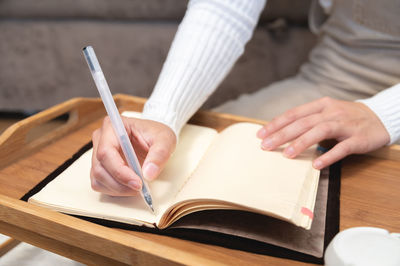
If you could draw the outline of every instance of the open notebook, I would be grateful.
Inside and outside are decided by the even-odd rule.
[[[245,210],[275,217],[308,229],[312,222],[314,205],[317,191],[319,172],[311,166],[311,161],[316,155],[315,147],[311,148],[294,160],[285,158],[279,150],[270,152],[261,150],[260,140],[255,137],[260,125],[248,123],[238,123],[227,128],[220,133],[213,129],[189,124],[182,130],[176,150],[159,178],[149,184],[153,199],[155,215],[149,211],[141,197],[111,197],[91,190],[89,176],[92,150],[87,152],[41,191],[29,199],[30,202],[62,212],[77,215],[94,217],[132,224],[152,227],[165,228],[186,214],[207,209],[226,209]],[[136,115],[133,113],[125,113],[125,115]]]
[[[260,140],[255,137],[261,125],[249,123],[236,123],[219,133],[211,128],[193,125],[186,125],[181,132],[176,149],[159,178],[149,184],[155,209],[155,215],[151,213],[141,197],[111,197],[91,190],[89,174],[91,165],[92,148],[87,151],[37,193],[29,198],[29,202],[64,213],[133,225],[164,229],[176,225],[185,228],[186,215],[205,210],[228,210],[243,211],[245,216],[252,213],[257,216],[269,217],[281,223],[290,225],[292,231],[300,232],[309,238],[314,232],[307,233],[312,223],[320,173],[312,167],[312,160],[317,154],[316,147],[312,147],[303,153],[296,159],[288,159],[283,156],[281,150],[273,151],[263,151],[260,147]],[[318,222],[320,243],[317,252],[307,252],[313,256],[322,257],[325,217],[319,217],[322,222]],[[141,114],[134,112],[124,112],[125,116],[137,117]],[[326,209],[326,194],[321,206]],[[209,230],[204,222],[199,228]],[[250,238],[259,240],[256,236]],[[304,251],[300,245],[300,252]]]

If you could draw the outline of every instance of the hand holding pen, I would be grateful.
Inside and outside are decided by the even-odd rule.
[[[142,170],[140,164],[124,125],[106,81],[96,56],[92,47],[88,46],[83,49],[83,51],[92,75],[100,95],[105,107],[115,133],[118,139],[127,163],[128,165],[140,179],[140,183],[134,180],[126,182],[128,186],[134,186],[138,188],[141,187],[141,193],[146,203],[151,209],[154,212],[152,200],[148,187],[143,178]]]
[[[122,154],[121,147],[112,127],[110,118],[106,118],[101,128],[96,130],[93,134],[93,150],[91,174],[92,189],[109,195],[120,196],[130,196],[135,195],[137,191],[141,191],[143,182],[127,164]],[[172,130],[168,126],[154,121],[131,118],[122,118],[127,134],[135,149],[139,162],[143,162],[143,177],[147,180],[152,180],[158,176],[175,147],[176,141],[176,137]]]

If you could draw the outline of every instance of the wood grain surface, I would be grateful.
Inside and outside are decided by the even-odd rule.
[[[90,141],[92,132],[101,125],[105,113],[100,99],[75,99],[52,108],[20,122],[6,130],[0,137],[0,232],[15,238],[87,264],[99,265],[138,264],[156,265],[185,264],[219,265],[230,264],[307,265],[303,263],[193,242],[160,235],[109,228],[45,209],[19,200],[28,191]],[[371,156],[350,156],[343,161],[342,170],[340,229],[358,226],[370,226],[381,227],[393,232],[400,232],[400,159],[398,146],[394,146],[388,151],[379,151]],[[207,112],[200,112],[189,122],[212,127],[220,130],[233,123],[250,119],[230,115]],[[61,128],[44,135],[40,140],[26,140],[27,132],[63,113],[70,113],[70,118]],[[123,95],[116,95],[116,101],[121,110],[141,110],[146,99]],[[258,120],[250,120],[254,122],[265,123]]]

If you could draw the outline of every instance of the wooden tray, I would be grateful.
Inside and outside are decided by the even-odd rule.
[[[106,265],[140,264],[157,265],[182,264],[234,264],[303,265],[303,263],[193,242],[159,235],[108,228],[36,206],[20,200],[22,196],[65,161],[91,139],[91,133],[101,125],[105,112],[100,99],[77,98],[56,106],[19,122],[7,129],[0,137],[0,232],[20,240],[87,264]],[[372,226],[381,227],[394,232],[400,232],[400,194],[398,190],[400,186],[400,147],[395,145],[384,148],[366,156],[352,156],[343,161],[341,196],[341,230],[356,226]],[[220,130],[233,123],[241,121],[248,121],[262,123],[266,122],[231,115],[208,112],[199,112],[189,122],[216,128]],[[145,99],[124,95],[116,95],[115,100],[121,111],[126,110],[142,111]],[[39,135],[51,120],[55,125],[44,134]],[[66,122],[56,119],[62,115],[68,115]],[[41,127],[41,131],[36,130]]]

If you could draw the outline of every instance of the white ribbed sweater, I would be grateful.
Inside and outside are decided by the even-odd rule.
[[[265,0],[191,0],[184,18],[179,27],[156,85],[151,96],[145,105],[143,112],[143,118],[158,121],[171,127],[177,136],[185,123],[201,106],[223,80],[244,50],[245,45],[251,37],[261,12],[266,2]],[[400,139],[400,84],[380,93],[369,99],[360,100],[375,112],[389,132],[392,144]]]

